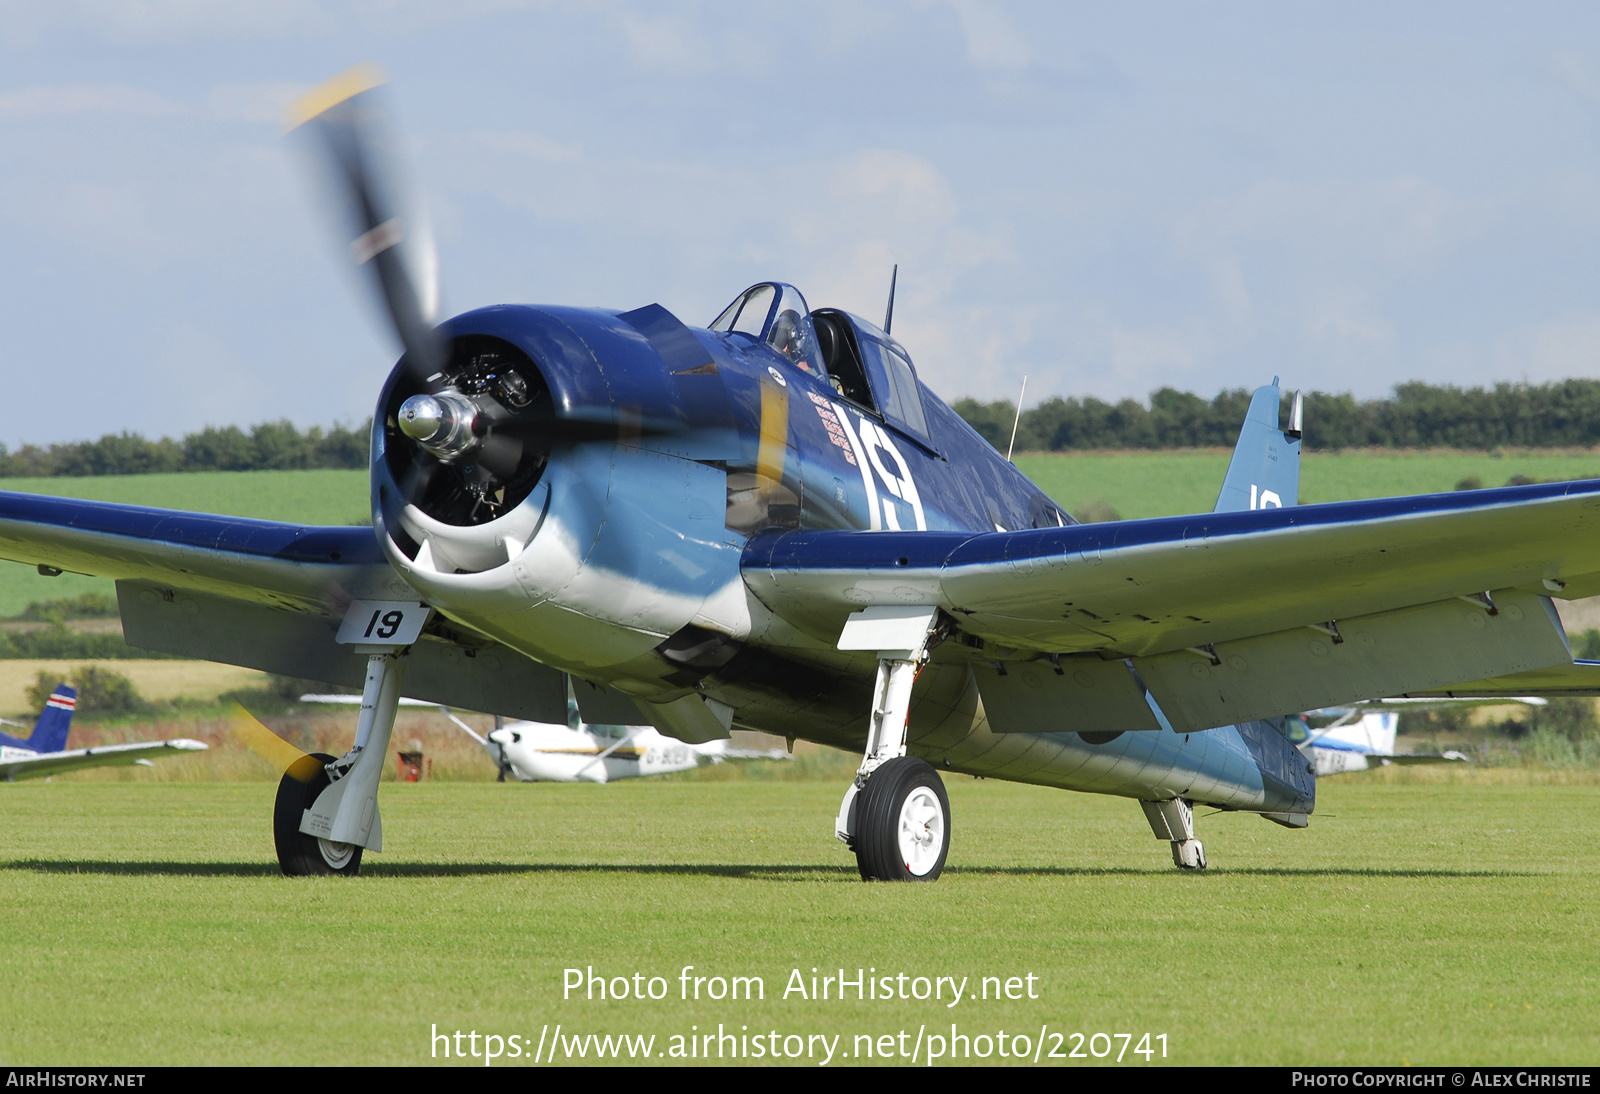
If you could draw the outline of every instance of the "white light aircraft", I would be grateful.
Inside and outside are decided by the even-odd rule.
[[[727,759],[789,760],[790,756],[781,749],[761,750],[732,748],[730,740],[720,739],[692,744],[663,735],[652,726],[592,725],[583,722],[575,700],[568,700],[568,724],[523,721],[505,722],[500,717],[487,735],[480,734],[447,707],[438,707],[456,726],[484,748],[503,782],[508,775],[519,781],[590,782],[605,783],[621,779],[651,776],[692,769],[705,757],[717,764]],[[363,697],[351,695],[309,694],[299,697],[305,702],[360,704]],[[402,706],[435,706],[414,699],[400,699]]]
[[[1368,769],[1391,764],[1410,765],[1471,761],[1468,756],[1457,750],[1429,753],[1395,751],[1399,714],[1408,710],[1430,710],[1458,706],[1502,705],[1515,704],[1537,707],[1547,705],[1547,700],[1539,697],[1523,696],[1481,700],[1393,698],[1310,712],[1290,728],[1290,738],[1315,765],[1318,777]],[[1328,723],[1312,729],[1306,722],[1307,718],[1332,718]]]

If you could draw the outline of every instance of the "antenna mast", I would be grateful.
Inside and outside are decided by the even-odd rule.
[[[1006,457],[1007,461],[1011,461],[1013,449],[1020,420],[1020,410],[1025,396],[1026,384],[1028,378],[1025,374],[1022,384],[1016,409],[1011,437]]]
[[[890,293],[888,299],[884,329],[885,334],[891,334],[898,266],[896,263],[892,272]]]

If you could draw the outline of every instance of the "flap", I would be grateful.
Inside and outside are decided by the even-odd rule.
[[[359,688],[364,684],[368,656],[358,648],[338,645],[334,638],[340,621],[148,582],[118,581],[117,592],[125,639],[129,644],[191,658],[233,664],[278,674]],[[558,724],[566,721],[566,690],[563,674],[533,661],[518,652],[496,644],[470,648],[424,635],[406,656],[402,691],[405,696],[448,706]]]

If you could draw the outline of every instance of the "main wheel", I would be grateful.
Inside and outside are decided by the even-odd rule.
[[[325,770],[320,765],[314,776],[304,783],[287,774],[282,777],[275,802],[274,817],[275,845],[280,866],[286,876],[345,875],[354,877],[359,871],[363,848],[356,845],[335,842],[305,834],[299,828],[304,812],[330,783]],[[326,754],[312,754],[319,764],[331,763],[336,758]]]
[[[868,778],[857,801],[855,848],[861,877],[866,880],[932,881],[940,875],[948,853],[950,837],[950,809],[947,794],[937,771],[925,761],[914,757],[898,757],[880,765]]]

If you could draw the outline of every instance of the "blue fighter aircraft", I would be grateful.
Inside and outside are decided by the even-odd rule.
[[[1258,391],[1216,513],[1080,526],[918,381],[910,353],[883,327],[838,308],[812,308],[796,287],[772,281],[748,288],[702,329],[653,304],[631,309],[506,305],[478,308],[435,325],[431,253],[374,152],[382,119],[372,74],[357,70],[302,99],[294,120],[334,167],[350,216],[350,253],[376,284],[404,352],[378,397],[370,452],[373,528],[309,527],[16,494],[0,494],[0,557],[115,579],[126,640],[145,648],[366,688],[355,740],[347,754],[293,766],[279,788],[273,828],[285,873],[356,873],[364,850],[382,850],[378,782],[400,696],[545,722],[564,721],[569,677],[586,722],[648,725],[690,743],[722,738],[733,725],[858,751],[863,758],[833,824],[867,879],[936,879],[946,862],[953,823],[940,769],[1136,799],[1181,868],[1206,865],[1192,817],[1196,802],[1304,827],[1314,806],[1315,774],[1285,734],[1285,714],[1392,695],[1594,692],[1587,666],[1575,665],[1550,598],[1600,594],[1600,482],[1556,484],[1334,505],[1294,506],[1278,471],[1299,458],[1298,418],[1280,430],[1277,386]]]

